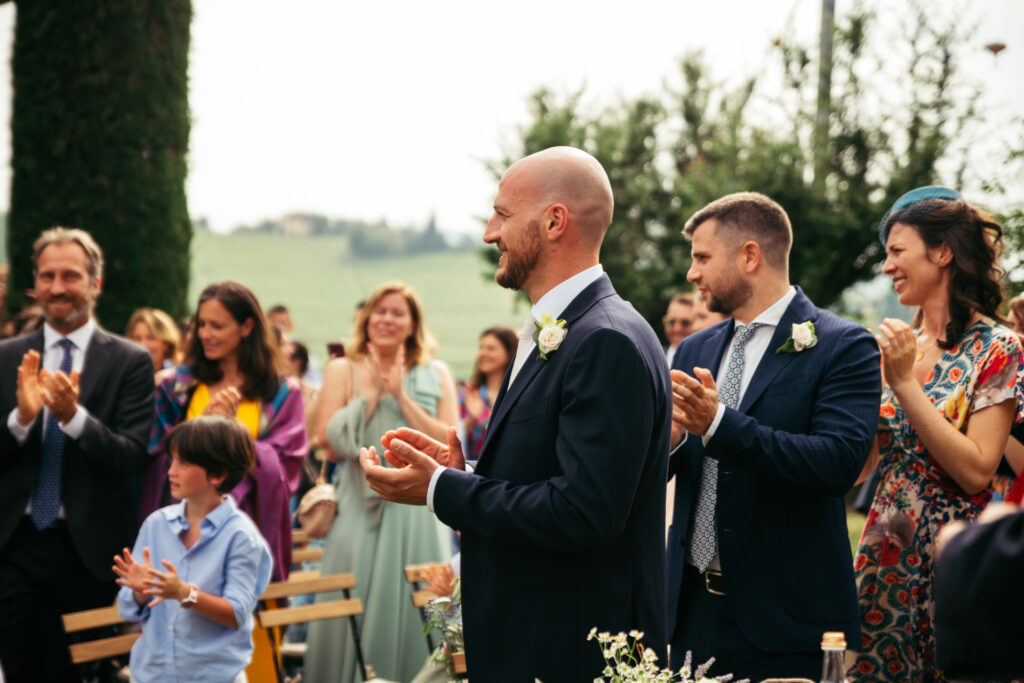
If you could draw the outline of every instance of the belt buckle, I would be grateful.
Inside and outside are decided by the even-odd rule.
[[[722,596],[726,595],[725,591],[718,588],[722,588],[722,572],[708,569],[704,574],[706,590],[713,595]]]

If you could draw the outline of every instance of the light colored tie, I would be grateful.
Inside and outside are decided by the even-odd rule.
[[[716,513],[718,460],[704,456],[702,467],[702,475],[690,544],[690,562],[703,573],[717,553],[716,528]],[[740,390],[745,361],[745,346],[753,334],[763,324],[753,323],[749,325],[737,325],[726,368],[726,373],[719,390],[719,401],[727,407],[737,409],[739,404]]]
[[[527,317],[520,332],[516,353],[509,381],[510,388],[522,367],[525,363],[534,345],[532,337],[536,329],[536,322],[531,312]]]

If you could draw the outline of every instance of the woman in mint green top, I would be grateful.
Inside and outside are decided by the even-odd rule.
[[[384,283],[373,292],[357,316],[354,344],[349,356],[331,361],[327,366],[317,408],[317,422],[321,438],[338,464],[335,475],[338,514],[326,540],[322,574],[354,572],[357,586],[353,594],[363,600],[364,612],[359,628],[365,661],[382,678],[398,681],[412,680],[429,654],[419,618],[411,602],[411,586],[405,581],[403,569],[408,564],[448,561],[450,553],[450,531],[426,508],[384,502],[368,487],[358,461],[359,447],[377,445],[386,431],[407,425],[445,441],[447,429],[458,421],[456,393],[450,373],[442,363],[425,359],[428,334],[422,320],[422,309],[414,292],[401,282]],[[314,622],[309,629],[304,679],[312,683],[348,683],[360,680],[347,619]]]

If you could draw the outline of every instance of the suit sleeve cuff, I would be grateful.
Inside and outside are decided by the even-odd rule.
[[[70,439],[78,439],[83,433],[89,414],[83,406],[79,405],[75,413],[70,420],[64,423],[58,423],[61,429]]]
[[[35,421],[34,419],[29,425],[24,426],[19,423],[17,417],[18,409],[16,406],[9,415],[7,422],[7,428],[18,444],[24,444]]]
[[[725,407],[723,404],[719,403],[714,419],[703,436],[701,437],[703,445],[707,446],[708,442],[714,435],[725,413]]]

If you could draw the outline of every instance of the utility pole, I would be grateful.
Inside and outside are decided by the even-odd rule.
[[[822,0],[822,9],[819,50],[819,68],[817,102],[814,131],[814,188],[818,191],[823,191],[830,160],[829,129],[829,122],[831,106],[831,98],[830,94],[831,82],[834,19],[834,0]]]

